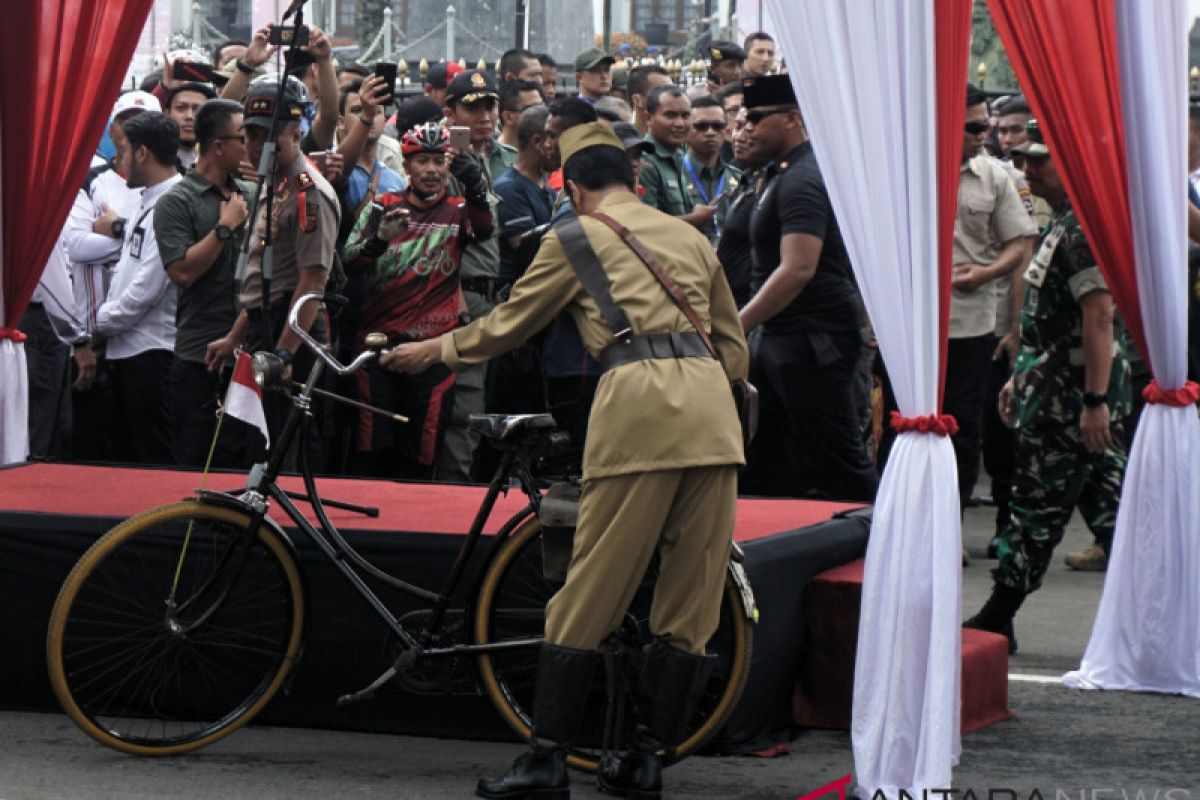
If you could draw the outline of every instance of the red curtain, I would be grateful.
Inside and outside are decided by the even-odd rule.
[[[0,149],[3,202],[3,238],[0,271],[3,289],[4,324],[15,327],[30,298],[82,181],[126,72],[153,0],[35,0],[26,4],[15,4],[0,28]]]
[[[1143,355],[1147,353],[1136,279],[1122,115],[1115,12],[1112,0],[988,0],[989,9],[1019,80],[1036,115],[1071,202],[1125,324]]]
[[[961,161],[966,94],[965,76],[967,72],[972,12],[971,0],[934,0],[934,15],[936,50],[936,66],[938,189],[940,356],[939,361],[939,390],[938,407],[940,411],[944,394],[953,260],[953,242]]]

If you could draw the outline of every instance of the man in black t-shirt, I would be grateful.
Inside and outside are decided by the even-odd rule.
[[[848,256],[789,79],[782,75],[747,80],[744,97],[750,147],[767,161],[762,189],[752,216],[750,232],[753,249],[752,300],[740,311],[743,330],[762,329],[752,353],[751,380],[760,390],[762,401],[759,434],[750,450],[742,488],[757,494],[824,497],[842,500],[870,501],[874,495],[877,478],[861,433],[861,384],[856,378],[863,352],[863,315]]]

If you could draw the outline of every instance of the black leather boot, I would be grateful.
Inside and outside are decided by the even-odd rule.
[[[557,646],[544,643],[539,654],[534,707],[534,740],[530,750],[518,757],[504,775],[495,779],[480,779],[475,795],[494,800],[523,800],[527,798],[542,800],[569,800],[570,794],[566,756],[567,748],[577,729],[596,660],[596,653]]]
[[[598,787],[601,792],[635,800],[657,800],[661,797],[663,758],[684,738],[689,722],[713,667],[714,657],[685,653],[656,640],[651,647],[639,677],[639,706],[643,719],[638,723],[632,747],[628,753],[602,760],[598,772]]]
[[[1014,654],[1018,648],[1013,625],[1013,619],[1027,595],[1024,591],[1001,584],[995,584],[992,593],[980,611],[963,623],[963,628],[979,629],[1001,634],[1007,638],[1009,655]]]

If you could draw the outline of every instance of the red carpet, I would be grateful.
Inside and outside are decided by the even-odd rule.
[[[99,517],[124,518],[154,506],[189,498],[202,483],[199,472],[39,463],[0,470],[0,510]],[[341,529],[463,534],[468,530],[485,492],[484,487],[334,478],[318,479],[321,497],[380,508],[378,518],[328,508],[330,519]],[[734,537],[742,543],[826,521],[840,511],[862,507],[858,504],[810,501],[740,498]],[[514,489],[500,499],[484,530],[493,534],[507,518],[526,505],[525,495]],[[245,475],[240,473],[210,474],[204,488],[220,491],[245,485]],[[280,484],[289,490],[304,491],[300,478],[284,478]],[[271,514],[282,521],[282,515],[274,508]],[[309,511],[306,503],[297,503],[302,510]]]
[[[864,562],[860,559],[817,575],[808,583],[802,603],[807,632],[797,690],[793,699],[794,719],[802,727],[850,729],[858,626]],[[1007,704],[1007,640],[1002,636],[978,630],[963,630],[961,730],[965,733],[1011,717]]]

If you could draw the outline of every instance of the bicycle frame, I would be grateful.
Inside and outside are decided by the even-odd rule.
[[[541,644],[541,636],[482,645],[466,644],[430,647],[433,636],[437,633],[501,492],[506,491],[509,478],[514,476],[531,502],[502,526],[480,574],[485,570],[495,551],[520,523],[537,512],[541,496],[522,457],[506,449],[441,591],[435,592],[402,580],[374,566],[348,543],[330,520],[319,496],[305,448],[300,444],[301,468],[306,493],[321,528],[314,527],[276,482],[288,451],[299,436],[300,443],[311,418],[311,396],[327,365],[340,376],[354,372],[378,355],[374,350],[362,353],[348,366],[341,365],[324,346],[312,339],[296,322],[297,313],[306,301],[323,297],[317,293],[301,297],[290,312],[289,323],[317,357],[301,392],[292,397],[293,408],[266,463],[253,466],[240,501],[252,513],[251,536],[268,517],[269,501],[274,500],[301,533],[308,537],[402,642],[408,658],[460,656],[522,648]],[[411,634],[372,589],[356,568],[389,586],[430,604],[431,616],[418,639]],[[466,606],[470,611],[478,591],[478,579],[469,593]]]

